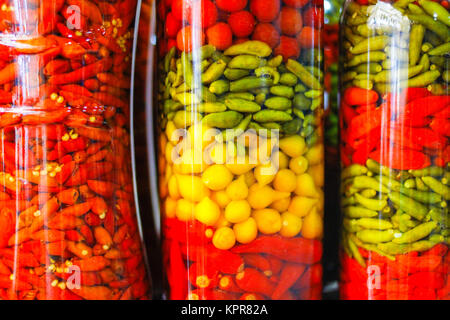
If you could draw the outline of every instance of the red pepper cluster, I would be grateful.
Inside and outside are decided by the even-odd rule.
[[[131,172],[129,121],[130,56],[137,0],[99,1],[80,0],[30,1],[1,1],[0,6],[0,133],[0,299],[129,299],[146,298],[149,290],[134,206]]]
[[[233,44],[247,41],[251,39],[265,42],[273,48],[276,55],[281,55],[286,59],[297,59],[300,55],[300,48],[316,48],[320,42],[318,28],[322,28],[323,18],[323,9],[316,6],[323,5],[323,0],[218,0],[214,1],[206,0],[165,0],[159,2],[158,13],[161,17],[165,17],[164,36],[167,41],[159,48],[162,56],[175,46],[182,51],[191,51],[193,34],[199,34],[200,43],[194,45],[199,46],[207,43],[213,45],[219,50],[225,50]]]
[[[367,268],[363,267],[354,259],[342,252],[342,267],[340,293],[342,299],[357,300],[423,300],[450,299],[450,283],[448,279],[449,257],[447,245],[439,244],[431,249],[420,254],[414,251],[404,255],[398,255],[396,261],[392,261],[376,253],[359,248],[361,254],[367,262]]]
[[[237,245],[232,250],[221,250],[214,247],[212,242],[213,229],[197,221],[184,222],[174,218],[165,218],[164,223],[166,240],[164,244],[164,251],[168,253],[165,257],[166,272],[170,288],[170,299],[179,300],[183,299],[200,300],[264,300],[268,299],[287,300],[303,299],[302,300],[320,299],[322,287],[322,266],[320,262],[322,255],[322,246],[320,240],[310,240],[303,238],[285,238],[277,235],[271,236],[261,236],[248,244]]]
[[[340,123],[341,131],[341,158],[345,167],[355,162],[364,165],[369,158],[381,163],[389,164],[389,168],[403,170],[413,170],[425,168],[433,164],[443,168],[450,160],[450,146],[448,142],[450,131],[450,121],[447,117],[450,111],[450,97],[446,95],[434,96],[425,88],[406,88],[399,95],[389,94],[380,98],[376,91],[351,87],[346,89],[342,98]],[[396,108],[396,106],[405,104],[403,108]]]

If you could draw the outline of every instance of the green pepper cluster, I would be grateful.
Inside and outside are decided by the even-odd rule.
[[[420,0],[418,6],[410,0],[400,0],[391,5],[394,11],[401,14],[405,21],[399,21],[400,28],[388,25],[373,27],[370,20],[376,6],[361,6],[354,2],[348,4],[344,18],[345,24],[341,31],[344,40],[342,46],[345,52],[344,57],[344,73],[342,77],[344,87],[355,86],[365,89],[374,89],[381,93],[408,87],[430,87],[435,95],[445,90],[444,86],[449,80],[449,57],[450,47],[449,14],[445,8],[435,2],[426,0]]]
[[[278,130],[281,137],[300,133],[310,147],[318,141],[323,99],[321,80],[323,76],[322,71],[316,67],[318,58],[305,51],[300,62],[292,60],[284,62],[282,56],[273,56],[271,48],[263,42],[249,41],[229,47],[224,53],[207,44],[193,52],[182,54],[177,60],[175,47],[166,55],[160,66],[163,82],[159,83],[159,100],[161,123],[164,129],[165,122],[173,120],[177,128],[187,128],[193,123],[200,120],[208,126],[220,129],[225,133],[226,129],[253,129],[260,134],[271,136],[272,130]]]
[[[345,168],[342,173],[342,205],[344,216],[344,238],[342,242],[347,253],[363,263],[357,247],[376,252],[394,260],[396,255],[403,254],[413,251],[424,251],[443,241],[449,244],[449,223],[448,202],[450,198],[450,189],[449,184],[450,172],[444,168],[431,166],[420,170],[393,170],[380,165],[376,161],[368,159],[366,165],[353,164]]]

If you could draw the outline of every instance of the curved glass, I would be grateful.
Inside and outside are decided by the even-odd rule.
[[[417,2],[400,0],[395,2],[374,2],[370,3],[347,1],[341,24],[341,65],[342,69],[340,121],[341,137],[342,185],[341,183],[343,220],[341,297],[345,299],[449,299],[448,231],[449,226],[448,203],[450,199],[449,176],[449,113],[448,69],[449,55],[448,41],[450,33],[447,8],[439,2],[421,0]]]
[[[8,1],[2,0],[0,6],[0,127],[1,134],[0,153],[0,299],[30,300],[34,299],[75,300],[139,299],[148,297],[149,288],[135,209],[130,152],[130,78],[136,1],[42,0],[30,1],[22,0]]]
[[[168,283],[168,295],[172,299],[319,299],[321,295],[321,268],[323,221],[323,152],[321,119],[323,111],[323,72],[319,63],[322,58],[322,48],[320,42],[323,19],[317,12],[322,8],[320,1],[274,0],[192,1],[191,0],[159,1],[159,81],[156,85],[159,116],[159,177],[164,243],[164,260]]]

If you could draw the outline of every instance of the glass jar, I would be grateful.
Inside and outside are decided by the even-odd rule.
[[[141,299],[148,298],[149,290],[146,267],[142,252],[140,230],[135,209],[130,149],[130,81],[134,22],[136,14],[136,1],[130,0],[106,2],[79,0],[3,1],[0,6],[0,88],[1,92],[0,119],[1,140],[0,155],[0,299],[78,300]]]
[[[323,113],[323,68],[319,63],[322,52],[320,40],[323,18],[317,12],[322,9],[322,1],[294,0],[213,0],[165,0],[158,3],[159,29],[158,33],[159,73],[156,98],[159,112],[158,129],[159,191],[161,201],[164,261],[170,299],[243,299],[321,299],[321,267],[323,223],[323,151],[321,118]]]
[[[449,115],[448,63],[449,15],[444,2],[421,0],[416,2],[400,0],[391,2],[346,1],[341,24],[341,103],[340,112],[342,179],[341,184],[343,220],[341,297],[345,299],[449,299],[448,269],[449,265],[448,244],[449,219],[448,204],[450,199],[449,178]]]
[[[325,185],[325,223],[324,228],[326,236],[324,239],[324,257],[323,261],[324,269],[324,286],[336,287],[339,272],[338,263],[339,260],[337,246],[339,239],[340,229],[335,227],[340,225],[340,209],[338,205],[340,195],[339,190],[340,176],[339,147],[338,97],[339,88],[338,81],[338,69],[339,47],[338,43],[339,33],[339,19],[343,2],[340,0],[325,0],[324,5],[324,17],[325,21],[324,30],[324,59],[325,77],[324,81],[325,91],[325,138],[324,142],[325,146],[325,181],[328,181]]]

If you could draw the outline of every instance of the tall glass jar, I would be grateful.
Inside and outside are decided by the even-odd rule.
[[[130,151],[130,86],[133,34],[137,0],[122,0],[105,2],[84,0],[16,0],[12,1],[2,0],[0,4],[0,127],[1,135],[0,158],[0,299],[38,300],[75,300],[148,299],[149,287],[135,208]]]
[[[176,299],[319,299],[321,295],[321,268],[323,221],[323,152],[321,119],[323,111],[323,72],[319,63],[322,50],[320,42],[323,19],[317,12],[322,9],[322,1],[296,0],[172,0],[163,0],[158,5],[159,28],[158,37],[159,55],[157,97],[159,116],[159,181],[162,215],[164,263],[168,282],[168,298]]]
[[[340,112],[342,180],[341,186],[343,214],[341,297],[345,299],[449,299],[449,223],[448,206],[450,198],[449,173],[450,150],[449,139],[450,98],[448,89],[449,73],[449,42],[450,36],[448,2],[421,0],[417,2],[400,0],[383,2],[347,1],[341,24],[341,105]]]
[[[344,0],[325,0],[324,5],[324,59],[325,77],[324,81],[325,91],[325,109],[324,120],[325,132],[324,136],[325,154],[325,190],[325,220],[324,229],[327,236],[324,239],[324,257],[323,261],[324,269],[324,285],[330,288],[336,288],[339,270],[338,266],[339,262],[338,253],[336,247],[339,242],[340,229],[335,226],[340,226],[340,209],[338,205],[340,195],[339,192],[340,173],[339,150],[338,94],[339,90],[338,79],[338,69],[339,47],[338,41],[339,35],[339,18]]]

